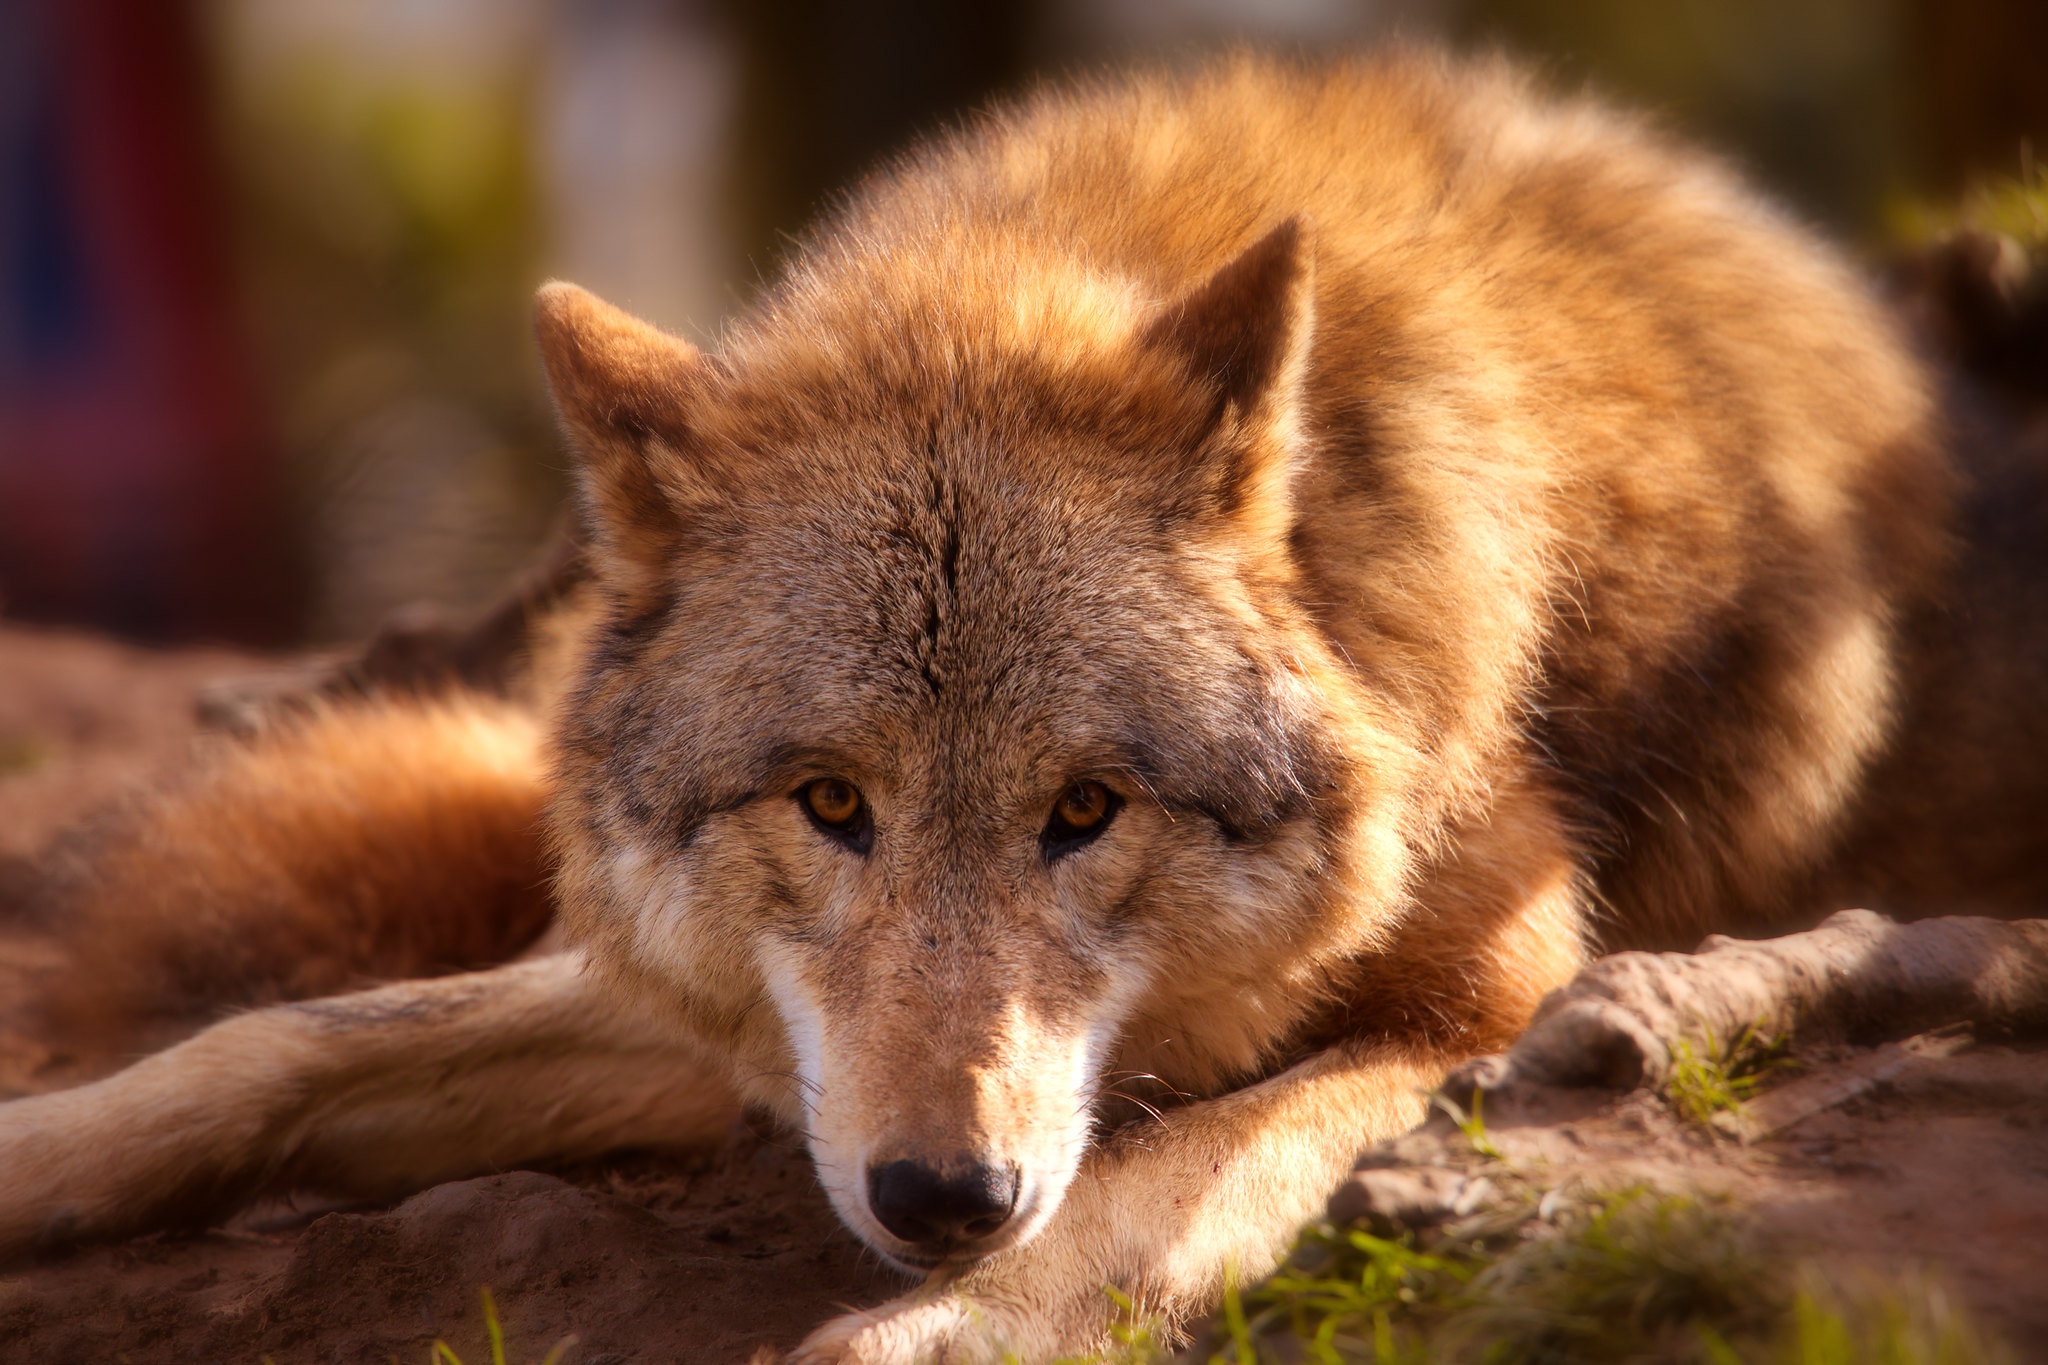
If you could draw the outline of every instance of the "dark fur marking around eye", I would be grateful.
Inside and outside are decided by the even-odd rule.
[[[635,610],[620,610],[608,620],[591,644],[587,674],[591,677],[635,665],[648,646],[656,640],[675,609],[673,593],[663,592],[653,601]]]
[[[1335,790],[1340,761],[1318,734],[1305,728],[1289,732],[1262,726],[1239,732],[1232,747],[1189,747],[1162,726],[1144,737],[1126,741],[1124,770],[1175,819],[1184,814],[1210,822],[1230,845],[1253,845],[1310,812],[1319,798]]]
[[[1195,806],[1195,811],[1215,825],[1227,843],[1236,845],[1254,842],[1255,836],[1221,809],[1211,804],[1203,803]]]
[[[702,800],[690,803],[679,811],[671,812],[667,821],[672,831],[671,842],[678,851],[689,849],[712,818],[744,807],[761,797],[757,789],[714,801]]]

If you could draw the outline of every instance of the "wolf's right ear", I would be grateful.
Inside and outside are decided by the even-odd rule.
[[[579,475],[599,571],[630,595],[656,586],[672,565],[690,505],[703,499],[701,472],[691,467],[690,419],[714,363],[688,342],[647,324],[572,284],[558,281],[543,285],[536,298],[535,323],[539,349],[560,417],[579,457]]]
[[[1141,335],[1144,343],[1172,356],[1210,408],[1205,436],[1189,451],[1189,469],[1236,526],[1279,551],[1293,525],[1292,482],[1299,441],[1298,420],[1314,325],[1314,249],[1305,221],[1292,217],[1264,234],[1205,280],[1162,310]]]

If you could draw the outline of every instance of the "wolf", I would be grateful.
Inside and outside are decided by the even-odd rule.
[[[1599,951],[1796,927],[1839,905],[2017,914],[2043,892],[2042,642],[2033,467],[1991,440],[1854,268],[1716,162],[1590,99],[1547,95],[1509,63],[1400,50],[1319,66],[1255,57],[1049,88],[927,143],[876,173],[807,238],[782,276],[708,354],[564,283],[539,292],[538,347],[578,468],[590,577],[526,703],[466,694],[331,705],[236,750],[99,839],[49,894],[77,961],[44,1005],[78,1032],[139,1037],[225,1003],[250,1007],[96,1082],[0,1106],[0,1252],[203,1222],[268,1189],[378,1198],[496,1166],[711,1140],[744,1104],[800,1132],[845,1225],[918,1285],[815,1331],[797,1361],[1039,1360],[1103,1343],[1117,1290],[1171,1327],[1273,1261],[1367,1143],[1412,1127],[1449,1068],[1512,1041],[1544,997]]]

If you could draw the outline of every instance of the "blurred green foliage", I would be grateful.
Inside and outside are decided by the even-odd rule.
[[[1918,151],[1912,129],[1912,74],[1907,59],[1909,24],[1905,0],[1489,0],[1478,0],[1460,27],[1466,40],[1495,41],[1536,58],[1569,80],[1583,80],[1715,144],[1794,203],[1841,232],[1867,236],[1880,225],[1880,204],[1912,181]]]

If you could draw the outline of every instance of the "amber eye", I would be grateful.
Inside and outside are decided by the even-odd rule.
[[[1121,804],[1119,798],[1100,782],[1082,781],[1071,785],[1057,800],[1041,838],[1041,845],[1048,858],[1056,858],[1089,842],[1105,829]]]
[[[837,779],[822,779],[808,784],[804,791],[805,801],[810,811],[817,819],[829,825],[839,825],[851,822],[860,812],[862,803],[859,793],[852,785]]]
[[[1080,782],[1063,793],[1055,809],[1056,816],[1067,826],[1077,831],[1092,829],[1103,821],[1109,812],[1110,794],[1102,784],[1095,782]]]
[[[850,783],[834,778],[823,778],[807,784],[798,791],[799,802],[819,829],[861,851],[865,851],[872,839],[872,823],[859,790]]]

